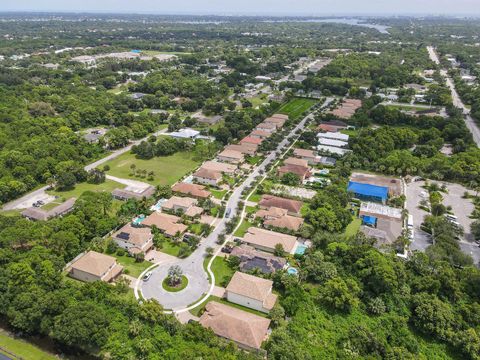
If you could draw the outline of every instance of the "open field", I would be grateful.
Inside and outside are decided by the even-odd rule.
[[[171,185],[188,173],[192,171],[200,165],[200,163],[192,159],[194,153],[180,152],[170,156],[160,157],[156,157],[149,160],[137,159],[134,154],[129,152],[122,155],[106,163],[110,168],[107,174],[114,176],[127,179],[133,179],[149,183],[154,186],[159,185]],[[137,170],[144,169],[148,172],[153,171],[155,175],[153,180],[132,176],[130,165],[135,164]]]
[[[66,191],[50,190],[47,191],[48,194],[60,197],[53,202],[48,204],[41,208],[47,210],[51,209],[56,206],[72,197],[79,198],[83,193],[87,191],[100,192],[110,192],[117,188],[124,188],[125,186],[121,184],[111,180],[107,180],[103,183],[99,184],[90,184],[85,182],[83,183],[76,184],[74,189]]]
[[[318,101],[313,99],[299,98],[294,98],[287,103],[280,107],[280,109],[276,112],[288,115],[292,119],[296,119],[304,112],[317,103]]]

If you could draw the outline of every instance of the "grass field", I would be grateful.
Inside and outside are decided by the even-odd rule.
[[[267,317],[267,314],[261,312],[256,310],[252,309],[233,303],[230,302],[225,299],[224,299],[211,295],[205,302],[190,311],[194,316],[200,316],[203,311],[208,303],[211,301],[215,301],[244,311],[247,312],[263,317]]]
[[[360,228],[362,222],[361,219],[355,218],[347,227],[345,231],[345,235],[346,237],[350,237],[356,235],[358,232]]]
[[[221,200],[227,192],[229,190],[223,190],[211,189],[209,190],[216,199],[220,199]]]
[[[3,349],[17,356],[22,359],[27,360],[53,360],[57,359],[57,357],[44,351],[38,347],[26,341],[14,338],[10,336],[4,331],[0,328],[0,354],[4,354],[8,356],[8,353],[3,353],[1,349]]]
[[[74,190],[63,191],[51,190],[47,191],[48,194],[60,197],[57,199],[52,203],[48,204],[41,208],[48,210],[56,206],[70,198],[74,197],[78,199],[85,191],[104,192],[110,192],[117,188],[123,189],[126,186],[111,180],[107,180],[101,184],[94,184],[84,183],[76,184]]]
[[[124,266],[124,270],[128,270],[128,275],[130,275],[134,277],[138,277],[143,271],[152,265],[152,263],[148,261],[138,262],[136,262],[134,258],[129,256],[123,255],[125,256],[119,256],[115,254],[113,254],[113,255],[122,266]]]
[[[258,203],[261,199],[262,195],[255,192],[255,193],[252,194],[247,200],[252,202],[256,202]]]
[[[216,257],[212,264],[211,269],[215,276],[215,285],[220,286],[225,282],[229,282],[235,271],[230,267],[227,261],[224,257]],[[211,258],[206,258],[204,262],[204,267],[205,269]]]
[[[180,152],[170,156],[162,157],[156,157],[149,160],[137,159],[134,154],[128,152],[106,163],[110,168],[107,174],[114,176],[127,179],[131,179],[146,182],[152,185],[171,185],[188,173],[198,167],[200,163],[192,159],[194,153]],[[130,165],[135,164],[137,170],[142,169],[149,171],[153,171],[155,175],[153,180],[131,176],[131,172]]]
[[[237,230],[235,231],[234,236],[239,237],[243,237],[247,231],[249,227],[254,226],[253,224],[248,221],[244,220],[243,220],[241,224]]]
[[[319,101],[313,99],[299,98],[294,98],[287,103],[280,107],[280,109],[276,112],[286,114],[292,119],[297,119],[303,112],[307,110]]]

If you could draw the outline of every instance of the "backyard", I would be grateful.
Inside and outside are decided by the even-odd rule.
[[[294,98],[287,103],[280,107],[280,109],[276,112],[288,115],[291,119],[295,119],[299,117],[304,112],[317,103],[317,100],[312,99],[300,98]]]
[[[152,185],[172,185],[181,178],[196,168],[201,164],[197,161],[193,160],[194,153],[190,152],[179,152],[171,156],[157,157],[147,160],[137,159],[133,153],[128,152],[106,163],[110,168],[108,174],[119,178],[132,179],[149,183]],[[133,163],[137,170],[143,169],[149,172],[153,170],[154,174],[153,180],[146,177],[139,177],[133,176],[131,166]]]
[[[124,273],[126,269],[128,273],[128,274],[134,277],[138,277],[143,271],[152,265],[152,263],[148,261],[138,262],[136,262],[135,258],[126,255],[120,256],[113,254],[113,255],[122,266],[124,266]]]

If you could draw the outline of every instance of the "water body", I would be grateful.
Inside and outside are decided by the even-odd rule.
[[[357,19],[351,18],[332,18],[330,19],[311,19],[305,20],[302,22],[307,22],[330,23],[337,23],[351,25],[356,26],[360,26],[378,30],[380,33],[385,34],[389,34],[388,30],[389,26],[374,24],[363,22],[364,20]]]

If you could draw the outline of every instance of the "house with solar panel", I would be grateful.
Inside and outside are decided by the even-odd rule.
[[[131,255],[135,255],[141,253],[146,254],[153,246],[153,235],[150,228],[144,227],[137,227],[133,226],[129,223],[120,229],[112,235],[113,239],[118,246],[128,251]]]

